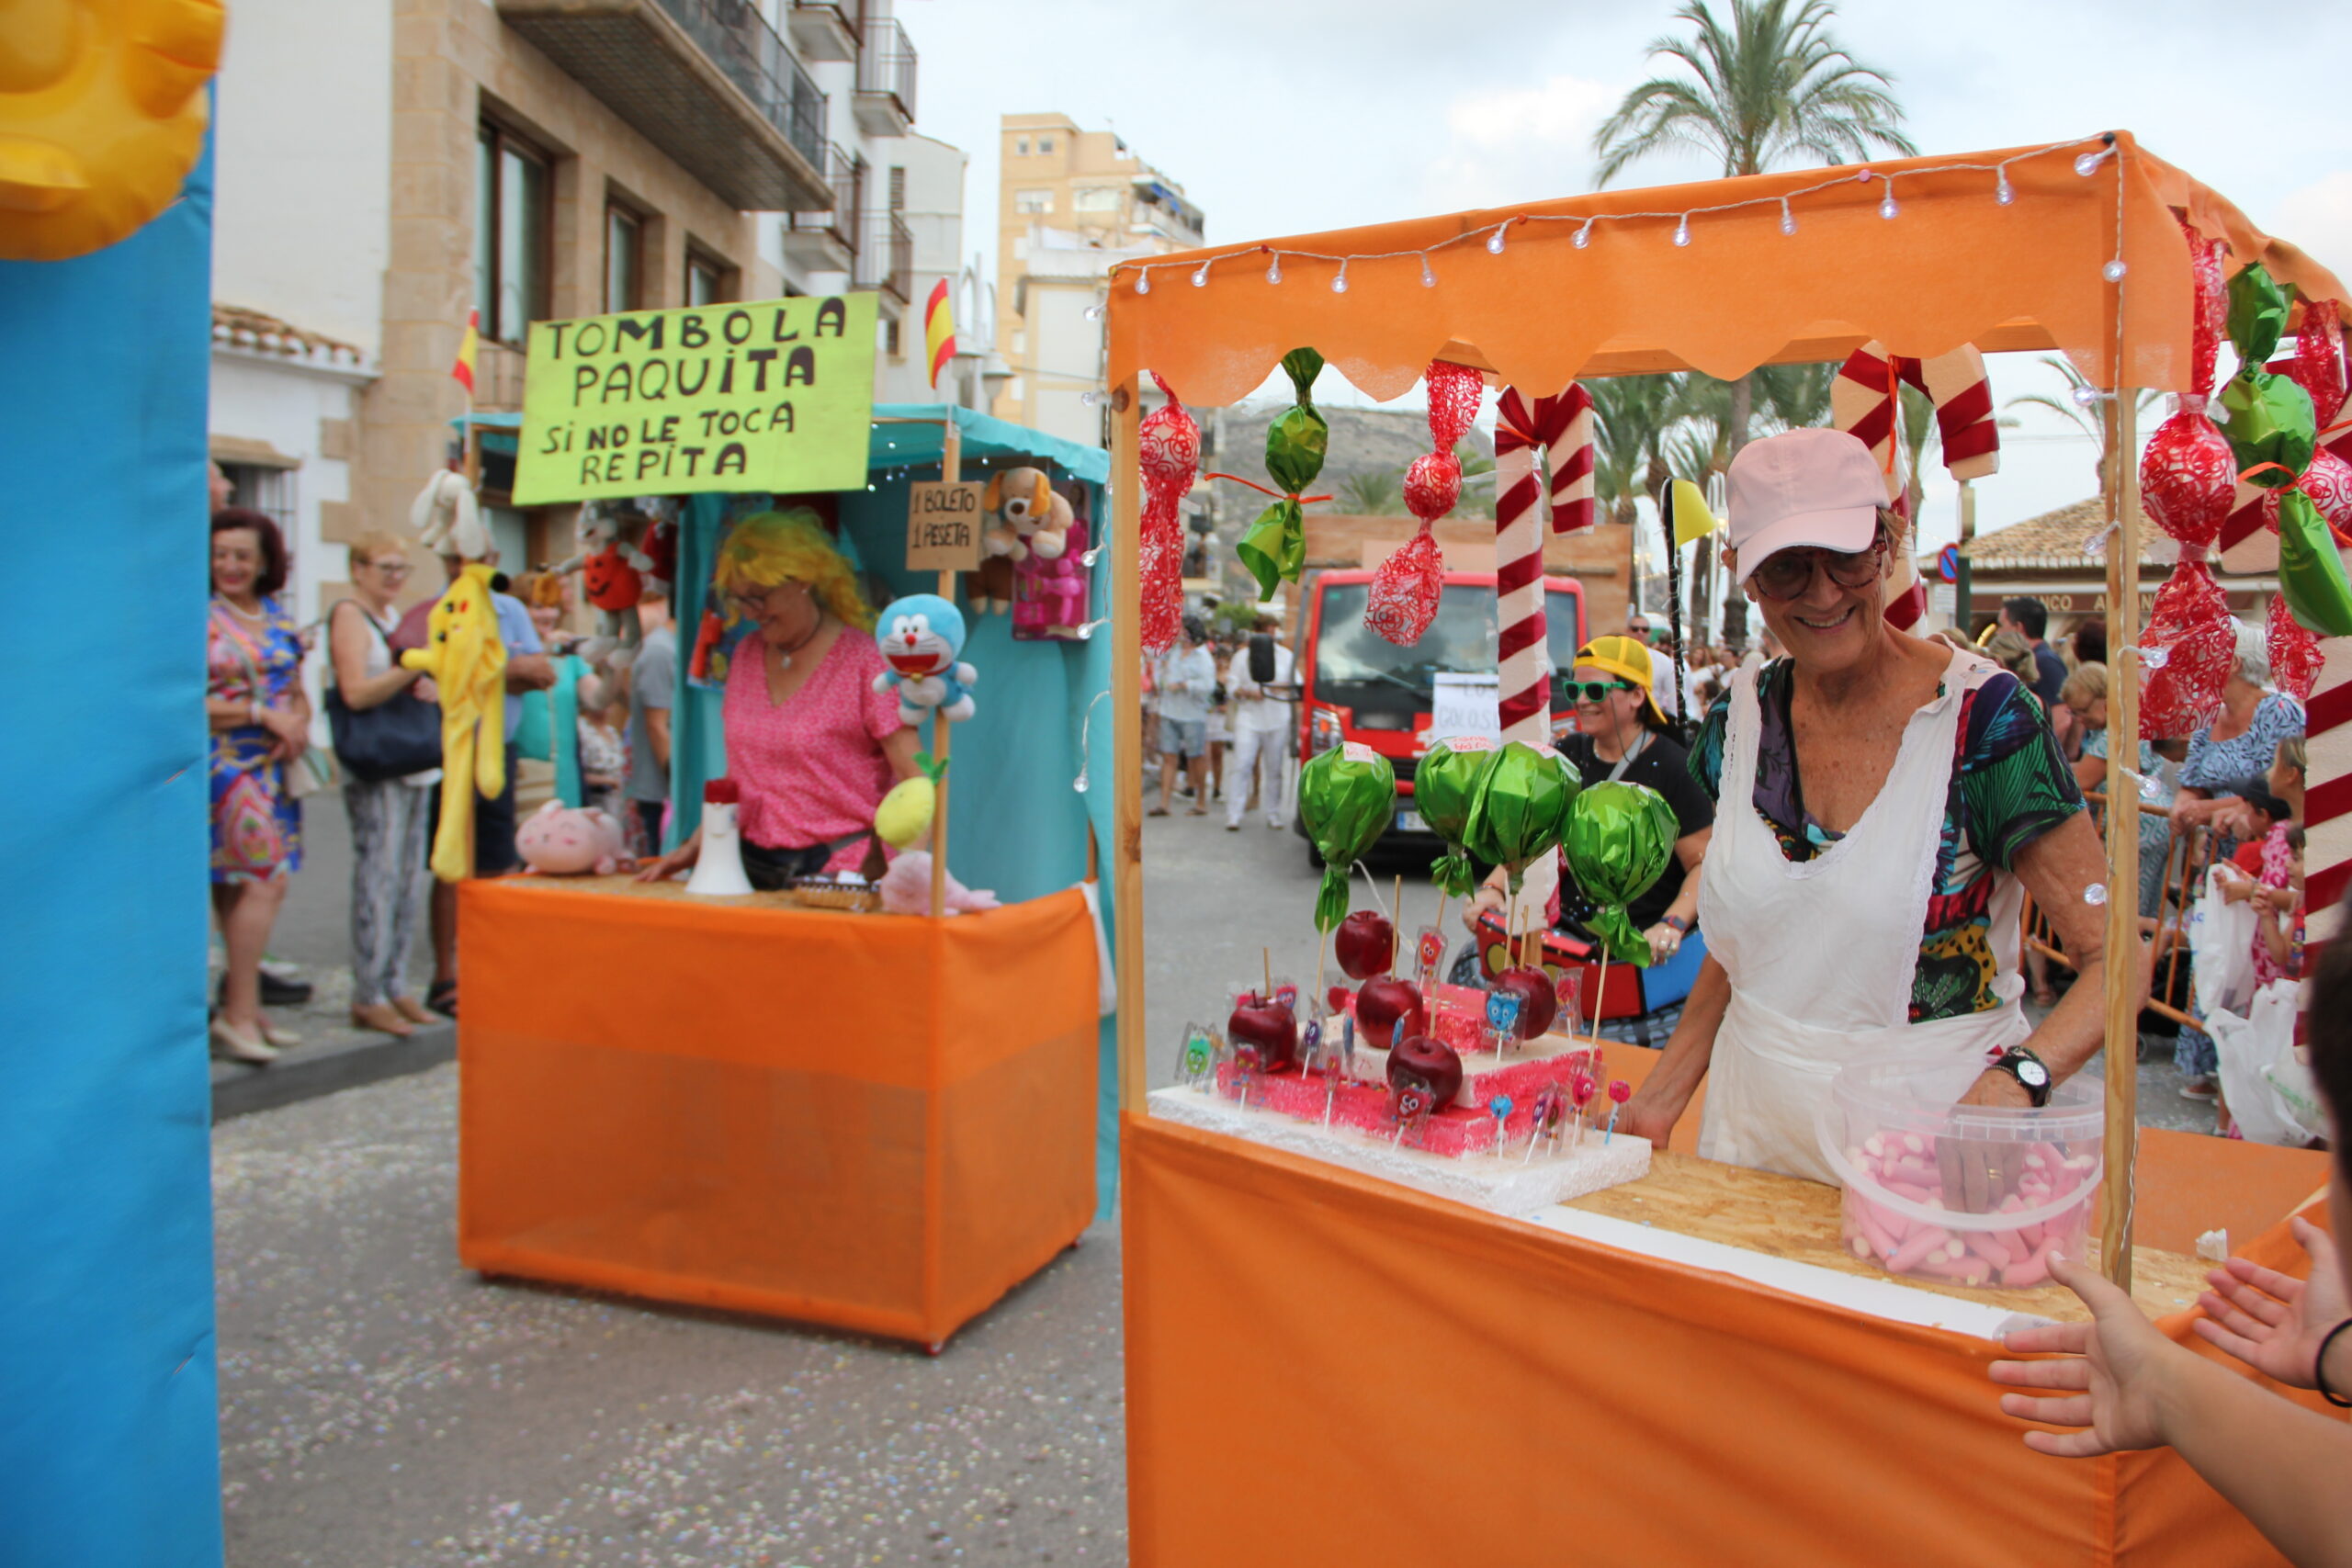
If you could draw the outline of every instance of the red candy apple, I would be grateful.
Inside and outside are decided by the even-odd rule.
[[[1227,1034],[1235,1051],[1253,1053],[1261,1071],[1273,1073],[1293,1065],[1296,1055],[1297,1032],[1293,1011],[1252,994],[1242,998],[1228,1018]]]
[[[1384,976],[1367,979],[1356,993],[1355,1014],[1360,1042],[1375,1049],[1389,1049],[1396,1039],[1423,1032],[1426,1026],[1426,1013],[1420,994],[1412,983]]]
[[[1430,1097],[1433,1110],[1451,1104],[1461,1087],[1463,1073],[1462,1060],[1451,1046],[1426,1035],[1414,1034],[1405,1037],[1390,1052],[1385,1073],[1392,1089],[1423,1088]]]
[[[1558,999],[1554,982],[1541,967],[1522,966],[1505,971],[1495,978],[1494,988],[1520,997],[1521,1006],[1513,1033],[1521,1040],[1532,1040],[1549,1029],[1558,1011]]]
[[[1353,979],[1365,980],[1389,972],[1393,966],[1396,948],[1395,930],[1389,920],[1374,910],[1358,910],[1346,916],[1334,934],[1334,953],[1343,972]]]

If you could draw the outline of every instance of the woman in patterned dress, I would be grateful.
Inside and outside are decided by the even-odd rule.
[[[756,515],[739,523],[719,550],[713,583],[752,624],[752,631],[730,663],[722,704],[729,775],[741,789],[738,818],[745,872],[755,887],[775,889],[797,877],[855,868],[867,852],[876,810],[892,784],[917,773],[918,731],[900,723],[897,695],[874,690],[875,678],[888,669],[869,630],[876,616],[813,511],[797,510]],[[699,829],[694,838],[643,868],[639,880],[661,880],[695,864],[701,847]]]
[[[1838,431],[1795,430],[1747,446],[1731,466],[1727,563],[1788,656],[1736,677],[1705,720],[1690,769],[1716,803],[1715,828],[1698,879],[1709,953],[1671,1041],[1623,1114],[1635,1134],[1663,1141],[1705,1081],[1700,1153],[1712,1158],[1832,1181],[1815,1135],[1815,1114],[1841,1065],[1894,1054],[1917,1061],[1960,1104],[2025,1108],[2081,1066],[2101,1044],[2105,987],[2103,853],[2041,706],[2014,674],[1967,650],[1899,632],[1883,619],[1892,565],[1906,529],[1883,504],[1883,474],[1858,438]],[[2080,982],[2038,1026],[2019,1008],[2021,899],[2030,888],[2079,966]],[[1946,1170],[1947,1201],[1977,1211],[1996,1205],[2017,1176],[2001,1156]],[[1961,1140],[1946,1140],[1939,1153],[1960,1160]]]
[[[282,536],[273,520],[255,511],[230,508],[214,513],[211,522],[211,599],[207,635],[207,713],[209,728],[210,868],[212,900],[228,957],[222,1000],[209,1031],[216,1055],[262,1064],[299,1039],[269,1022],[259,1008],[259,964],[292,873],[300,863],[300,807],[288,788],[287,768],[306,750],[312,709],[299,680],[303,649],[295,621],[277,597],[287,582],[288,558]]]

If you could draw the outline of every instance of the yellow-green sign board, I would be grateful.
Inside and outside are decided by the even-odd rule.
[[[866,484],[876,322],[876,296],[865,291],[836,298],[797,298],[538,322],[530,327],[521,434],[513,498],[521,506],[643,495],[721,491],[812,491],[858,490]]]

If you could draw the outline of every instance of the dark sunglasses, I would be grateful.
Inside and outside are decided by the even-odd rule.
[[[1880,577],[1885,544],[1883,539],[1861,552],[1840,552],[1809,547],[1778,551],[1757,569],[1751,579],[1763,596],[1778,602],[1794,599],[1807,592],[1813,582],[1816,561],[1836,585],[1849,589],[1863,588]]]
[[[1602,703],[1611,692],[1634,689],[1631,682],[1622,680],[1601,682],[1593,681],[1582,682],[1570,681],[1567,684],[1568,693],[1573,700],[1597,705]]]

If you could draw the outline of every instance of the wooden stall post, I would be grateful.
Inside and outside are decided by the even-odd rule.
[[[1142,783],[1140,574],[1137,548],[1140,536],[1139,380],[1132,376],[1114,389],[1111,457],[1114,668],[1111,691],[1116,711],[1114,731],[1115,840],[1113,854],[1118,995],[1117,1023],[1119,1103],[1123,1112],[1140,1111],[1148,1088],[1145,1054],[1146,1022],[1143,986],[1143,915],[1140,855]]]
[[[943,770],[938,779],[932,842],[931,906],[934,919],[945,918],[944,907],[950,781],[944,769],[949,759],[952,724],[943,706],[933,709],[933,755]],[[943,423],[942,480],[950,483],[961,482],[960,429],[951,412]],[[944,570],[939,573],[937,594],[954,604],[957,572]]]
[[[2136,1111],[2137,1021],[2140,1007],[2139,828],[2136,780],[2129,769],[2138,759],[2140,491],[2137,474],[2136,389],[2119,383],[2104,411],[2109,502],[2116,530],[2109,538],[2106,561],[2109,610],[2110,760],[2106,829],[2108,864],[2107,884],[2104,1177],[2099,1227],[2102,1271],[2127,1292],[2132,1284],[2132,1206],[2137,1142]],[[2119,331],[2117,382],[2129,379]]]

